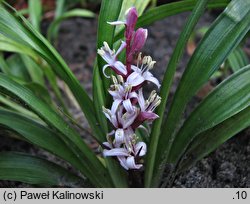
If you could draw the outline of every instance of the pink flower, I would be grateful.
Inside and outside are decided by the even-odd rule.
[[[139,126],[145,121],[152,121],[158,118],[159,116],[153,112],[157,106],[161,103],[161,98],[157,95],[155,91],[152,91],[147,101],[146,99],[146,102],[143,96],[142,89],[139,90],[138,102],[141,110],[137,117],[132,125],[133,129],[137,128]]]
[[[103,111],[105,115],[108,119],[113,125],[116,128],[121,128],[125,129],[129,127],[134,121],[138,114],[138,109],[134,106],[132,106],[132,111],[130,112],[125,112],[124,114],[124,110],[123,107],[118,107],[118,109],[116,109],[117,107],[113,104],[111,110],[103,107]]]
[[[131,73],[128,77],[126,81],[127,84],[132,86],[133,87],[139,87],[140,89],[140,85],[141,85],[146,81],[147,81],[154,83],[159,89],[160,87],[160,85],[158,79],[155,78],[149,70],[152,69],[155,63],[150,56],[145,56],[142,60],[141,66],[139,68],[138,65],[140,60],[140,56],[139,54],[137,66],[132,65],[132,70],[135,71]]]
[[[114,103],[113,101],[114,110],[117,110],[118,106],[122,103],[127,112],[131,112],[130,113],[133,111],[133,107],[132,103],[136,100],[137,102],[137,93],[133,91],[131,86],[125,86],[125,83],[124,85],[122,77],[118,77],[120,81],[119,81],[120,83],[119,84],[117,80],[113,75],[112,78],[114,83],[109,90],[110,95],[114,96],[113,97]]]
[[[122,41],[120,48],[118,49],[116,53],[114,52],[116,51],[111,50],[109,46],[106,42],[102,43],[105,45],[99,49],[98,49],[97,53],[108,63],[103,67],[103,72],[106,77],[108,78],[110,77],[105,74],[105,70],[107,67],[111,67],[116,73],[116,74],[123,75],[123,76],[127,75],[127,70],[124,64],[117,59],[117,57],[122,51],[126,46],[126,43]]]
[[[111,50],[107,43],[104,41],[104,46],[97,51],[107,63],[103,68],[103,72],[106,77],[105,70],[108,67],[114,70],[117,76],[111,76],[114,84],[110,87],[109,92],[113,99],[111,109],[103,108],[103,112],[115,129],[107,135],[107,142],[103,142],[103,156],[109,156],[116,157],[123,168],[127,170],[132,169],[140,169],[143,165],[139,159],[147,153],[147,145],[143,142],[138,140],[138,138],[135,133],[136,129],[145,121],[152,121],[159,117],[153,111],[160,103],[161,99],[153,90],[147,101],[145,101],[141,87],[147,82],[152,82],[159,88],[160,86],[159,81],[152,75],[150,71],[153,67],[155,63],[150,56],[141,57],[141,53],[138,55],[137,64],[136,66],[132,64],[133,58],[143,47],[147,38],[148,33],[147,29],[139,28],[136,32],[134,31],[138,15],[134,6],[126,12],[126,20],[111,22],[110,25],[116,25],[125,24],[125,33],[126,43],[122,42],[120,47],[117,52]],[[117,57],[125,47],[126,49],[126,65],[119,61]]]
[[[142,164],[136,164],[136,159],[145,155],[147,150],[147,147],[145,143],[143,142],[138,142],[135,146],[135,148],[131,150],[129,150],[125,148],[114,148],[110,150],[104,150],[103,153],[104,156],[116,156],[119,161],[122,167],[126,169],[126,170],[131,169],[140,169],[142,166]]]

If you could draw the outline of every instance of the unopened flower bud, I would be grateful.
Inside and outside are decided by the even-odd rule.
[[[131,53],[129,54],[133,54],[141,50],[144,45],[147,38],[148,33],[147,29],[140,28],[135,32],[134,36],[133,41],[131,48]]]

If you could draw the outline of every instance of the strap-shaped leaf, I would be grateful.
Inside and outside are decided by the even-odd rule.
[[[84,143],[79,134],[66,123],[52,108],[42,101],[35,96],[31,91],[17,83],[13,81],[6,76],[0,73],[0,82],[1,92],[6,90],[10,93],[14,95],[24,102],[24,103],[38,115],[48,124],[53,127],[60,132],[63,140],[79,159],[81,162],[81,169],[82,173],[88,177],[92,182],[98,186],[110,186],[109,176],[106,174],[106,170],[96,156],[88,146]],[[68,140],[72,142],[68,143]]]
[[[183,1],[170,3],[150,9],[141,16],[139,18],[136,26],[138,27],[142,27],[150,25],[155,22],[157,21],[165,18],[171,16],[187,11],[192,11],[195,6],[197,2],[197,0],[185,0]],[[222,8],[226,7],[230,0],[210,0],[207,6],[209,8]],[[115,41],[116,41],[122,38],[124,30],[121,30],[115,37]]]
[[[184,158],[179,165],[178,172],[184,171],[186,169],[207,155],[233,136],[237,134],[239,132],[250,126],[250,106],[248,107],[237,114],[208,130],[197,135],[193,142],[190,144],[188,149],[183,157]]]
[[[26,109],[22,106],[21,105],[14,102],[10,99],[7,97],[5,97],[0,94],[0,99],[1,107],[3,106],[7,108],[7,109],[14,110],[14,111],[22,114],[22,115],[32,119],[36,119],[37,123],[39,120],[39,123],[43,123],[37,115],[30,111]]]
[[[109,25],[107,22],[117,21],[121,8],[122,4],[122,0],[103,0],[101,6],[100,12],[98,20],[98,24],[97,43],[97,48],[99,48],[103,46],[103,42],[105,41],[109,44],[111,49],[112,49],[113,45],[113,39],[115,30],[115,26]],[[97,58],[97,63],[99,68],[99,72],[102,73],[102,68],[105,63],[102,58],[99,55]],[[109,85],[109,81],[105,76],[101,75],[100,75],[103,80],[104,85],[107,89]]]
[[[13,52],[22,53],[30,56],[34,59],[37,60],[38,58],[37,53],[29,47],[28,46],[15,41],[1,34],[1,31],[0,34],[0,50],[3,51]]]
[[[238,71],[241,68],[249,64],[249,62],[248,58],[246,54],[243,50],[242,47],[238,46],[240,47],[238,47],[229,55],[227,60],[228,60],[230,66],[234,72]]]
[[[38,65],[38,64],[34,62],[31,58],[25,55],[20,55],[23,62],[32,80],[32,82],[35,82],[45,87],[44,76],[44,74],[42,70]]]
[[[17,113],[2,109],[0,109],[0,125],[7,127],[16,132],[20,134],[20,135],[31,143],[48,151],[58,156],[67,161],[78,168],[80,168],[79,163],[80,165],[80,162],[76,156],[72,153],[65,143],[61,139],[57,134],[57,133],[49,129],[43,125],[32,120]]]
[[[96,125],[97,121],[95,115],[93,103],[85,91],[84,91],[79,82],[73,74],[70,69],[62,58],[49,42],[35,29],[32,26],[23,16],[19,16],[16,12],[17,17],[15,17],[10,13],[6,9],[1,3],[0,5],[0,32],[5,38],[5,42],[7,38],[7,40],[11,42],[11,48],[9,43],[7,49],[14,49],[16,45],[21,53],[23,48],[27,49],[31,56],[35,57],[37,54],[48,62],[53,70],[69,87],[84,113],[93,131],[95,136],[101,138],[103,134],[100,127]],[[4,44],[4,41],[1,43]],[[1,37],[0,41],[1,42]]]
[[[79,177],[74,175],[65,169],[60,166],[48,161],[47,160],[32,156],[23,153],[11,152],[0,152],[0,180],[5,180],[18,181],[26,183],[33,184],[42,185],[47,187],[52,186],[59,186],[78,187],[84,184],[84,180]]]
[[[188,40],[193,31],[194,28],[205,9],[208,1],[199,1],[195,7],[185,26],[183,31],[180,36],[173,54],[169,62],[166,72],[165,72],[160,92],[160,96],[162,97],[162,101],[160,105],[157,110],[157,114],[159,115],[159,119],[156,120],[153,125],[150,140],[149,153],[148,153],[146,170],[145,177],[145,183],[148,188],[151,184],[156,156],[157,149],[161,128],[162,123],[164,116],[164,111],[166,104],[168,96],[173,79],[175,71],[178,65],[178,63],[183,53]],[[155,176],[153,183],[157,183],[159,179]]]
[[[40,25],[42,17],[42,5],[41,0],[35,0],[37,1],[30,0],[28,1],[29,5],[29,9],[28,7],[29,13],[29,17],[31,22],[35,29],[36,28],[39,32],[40,30]]]
[[[186,105],[191,98],[199,89],[219,67],[233,49],[237,46],[248,31],[250,27],[250,1],[238,0],[233,0],[213,24],[206,33],[189,62],[178,87],[168,114],[167,118],[162,127],[164,127],[160,136],[159,145],[157,149],[158,151],[158,159],[156,168],[159,168],[165,162],[175,136],[176,131]]]
[[[198,134],[211,128],[231,117],[246,108],[250,106],[250,65],[244,68],[243,68],[234,74],[224,81],[201,102],[198,106],[187,119],[177,135],[176,136],[174,141],[170,152],[168,161],[171,163],[176,163],[184,152],[190,143]]]

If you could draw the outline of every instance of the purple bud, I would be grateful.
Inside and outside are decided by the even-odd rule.
[[[132,37],[133,32],[135,28],[136,23],[138,18],[138,14],[136,9],[137,8],[134,7],[130,8],[128,11],[127,9],[126,16],[126,27],[127,25],[126,32],[126,38],[128,38]]]
[[[144,121],[149,120],[147,121],[152,121],[158,118],[159,116],[156,114],[152,112],[148,112],[144,111],[146,112],[140,112],[139,114],[132,125],[132,128],[135,129],[141,125]]]
[[[133,41],[131,48],[130,55],[132,55],[137,52],[141,50],[145,43],[147,38],[148,33],[147,29],[140,28],[135,32],[134,36]]]

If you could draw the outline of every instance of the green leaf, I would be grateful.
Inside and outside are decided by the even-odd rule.
[[[21,58],[18,54],[13,54],[15,55],[12,55],[6,59],[6,63],[8,67],[10,74],[11,75],[22,80],[22,81],[29,82],[31,80],[28,72],[25,65],[24,64]]]
[[[3,53],[0,52],[0,69],[3,73],[8,74],[10,74],[10,71],[6,62],[3,56]]]
[[[24,102],[25,102],[26,106],[32,110],[38,115],[48,124],[54,128],[61,133],[60,135],[63,140],[79,159],[82,165],[80,171],[90,179],[92,183],[98,186],[110,186],[110,183],[108,175],[106,175],[106,170],[92,151],[83,141],[78,133],[73,129],[48,105],[42,101],[37,98],[31,91],[17,83],[11,80],[4,75],[0,74],[0,86],[2,91],[6,90],[14,95]]]
[[[44,159],[28,155],[23,153],[11,152],[0,152],[0,180],[7,180],[25,182],[25,183],[41,185],[48,187],[49,186],[60,186],[77,187],[85,182],[83,179],[72,174],[68,171],[60,166],[57,165]]]
[[[57,18],[61,16],[66,10],[65,0],[56,0],[56,5],[55,14],[55,18]]]
[[[103,0],[101,6],[100,12],[98,20],[98,24],[97,43],[97,48],[99,48],[103,46],[103,42],[106,41],[109,45],[112,50],[113,47],[113,43],[114,43],[113,39],[115,30],[115,26],[109,25],[107,22],[117,21],[121,8],[122,4],[122,0]],[[103,81],[104,91],[105,89],[105,95],[107,95],[107,89],[109,86],[110,80],[107,79],[102,73],[102,67],[106,64],[103,59],[99,56],[97,56],[97,63],[99,70],[99,74],[101,77]]]
[[[18,53],[22,53],[28,55],[34,59],[34,60],[38,59],[37,53],[29,47],[23,44],[21,44],[1,34],[1,31],[0,33],[0,50],[3,51],[14,52]]]
[[[26,109],[20,105],[14,102],[7,97],[5,97],[0,94],[0,102],[1,106],[3,105],[8,107],[5,108],[12,110],[13,110],[20,113],[25,116],[31,118],[35,118],[33,119],[39,120],[39,117],[30,111]]]
[[[85,115],[94,133],[95,137],[100,138],[104,137],[100,127],[96,125],[97,123],[93,103],[86,92],[84,91],[79,82],[73,74],[70,69],[59,54],[39,32],[36,31],[24,17],[20,16],[15,17],[8,12],[4,7],[4,6],[0,4],[0,32],[4,37],[4,41],[1,42],[1,37],[0,40],[0,50],[3,44],[8,51],[17,50],[21,52],[24,47],[27,51],[24,52],[30,52],[30,55],[35,55],[37,58],[37,54],[45,60],[50,65],[53,70],[68,86],[79,104]],[[8,42],[8,47],[6,44],[6,39]]]
[[[26,68],[26,70],[27,70],[32,81],[33,82],[34,82],[41,85],[41,86],[45,87],[44,76],[43,70],[38,65],[35,61],[28,56],[21,54],[23,55],[20,55],[23,62]]]
[[[162,165],[166,164],[166,160],[173,141],[176,134],[177,128],[180,124],[183,112],[188,102],[199,89],[220,66],[230,53],[241,41],[250,28],[250,2],[242,0],[233,0],[224,11],[216,20],[207,32],[197,48],[196,49],[187,66],[176,92],[171,106],[166,120],[163,124],[164,130],[161,134],[158,145],[157,152],[156,174],[163,170]]]
[[[160,95],[162,99],[161,103],[156,112],[160,117],[154,122],[150,138],[150,142],[149,151],[147,159],[147,163],[145,175],[145,184],[148,188],[151,185],[155,161],[158,143],[161,130],[161,127],[164,116],[164,111],[166,104],[168,96],[173,79],[175,71],[178,65],[178,63],[183,54],[185,48],[190,36],[191,36],[194,28],[198,21],[200,17],[203,13],[206,7],[207,1],[199,1],[194,9],[185,26],[180,36],[173,54],[171,58],[165,73],[160,92]],[[155,177],[154,181],[155,183],[157,179]]]
[[[56,33],[55,31],[58,27],[59,24],[63,21],[69,18],[76,17],[80,17],[91,18],[95,16],[96,15],[92,12],[88,10],[84,9],[73,9],[69,11],[64,13],[60,16],[57,17],[50,25],[48,29],[47,37],[49,41],[50,41],[57,36],[54,34]]]
[[[165,18],[171,16],[187,11],[192,11],[195,6],[197,1],[195,0],[184,0],[186,1],[175,2],[162,5],[151,9],[146,12],[141,16],[139,18],[136,26],[137,28],[147,26],[157,21]],[[221,8],[226,7],[226,5],[231,1],[229,0],[210,0],[210,1],[207,6],[209,8]],[[123,36],[124,29],[123,28],[115,37],[115,41],[116,41],[122,38]]]
[[[41,70],[38,66],[32,59],[27,56],[23,55],[13,54],[5,60],[4,61],[3,56],[0,61],[1,61],[2,66],[6,69],[8,76],[10,77],[17,82],[23,85],[24,85],[34,92],[38,97],[51,104],[51,99],[48,90],[45,86],[44,81],[43,74]]]
[[[37,83],[31,82],[32,83],[28,83],[22,84],[26,87],[32,91],[37,97],[41,99],[48,104],[51,104],[52,106],[52,101],[47,88],[44,87]]]
[[[193,165],[193,164],[201,159],[213,151],[222,144],[233,136],[235,135],[246,128],[250,126],[250,107],[246,107],[248,108],[242,110],[242,111],[226,120],[210,129],[199,134],[189,146],[189,147],[182,158],[186,158],[182,160],[181,161],[178,168],[178,172],[181,172]]]
[[[109,45],[112,50],[113,47],[113,42],[114,44],[113,37],[114,39],[115,26],[109,25],[107,22],[117,21],[121,8],[123,0],[103,0],[101,6],[100,13],[98,19],[98,23],[97,44],[97,48],[99,48],[103,46],[103,42],[106,41]],[[108,89],[110,85],[110,80],[105,77],[102,72],[102,67],[106,64],[102,58],[98,55],[97,58],[97,62],[94,67],[93,86],[93,97],[95,105],[97,109],[97,114],[99,118],[101,126],[106,127],[106,118],[99,114],[102,110],[102,106],[103,106],[102,102],[106,102],[110,100],[110,96],[108,94]],[[95,90],[99,90],[105,94],[99,95],[99,94],[95,92]],[[107,73],[109,74],[112,72],[108,70]],[[105,131],[108,129],[104,129]]]
[[[230,66],[234,72],[238,71],[241,68],[247,65],[248,64],[249,64],[248,58],[246,54],[242,49],[241,47],[238,47],[229,55],[227,60],[228,60]]]
[[[5,110],[0,108],[0,114],[1,116],[0,120],[0,124],[11,129],[20,134],[20,135],[31,143],[48,151],[58,156],[79,168],[80,161],[78,159],[70,150],[67,146],[60,138],[57,133],[49,129],[45,126],[33,120],[23,116],[23,115],[11,111]]]
[[[59,88],[57,84],[57,80],[56,76],[53,71],[51,67],[47,64],[43,65],[43,68],[44,74],[48,80],[49,83],[54,93],[58,100],[60,105],[62,106],[62,110],[68,115],[71,115],[68,110],[66,106],[62,97],[62,95]]]
[[[56,20],[58,18],[67,10],[66,5],[67,4],[65,0],[56,0],[56,4],[54,20]],[[58,29],[59,25],[56,25],[51,34],[51,36],[54,40],[56,38],[58,31]]]
[[[38,29],[36,30],[40,31],[40,25],[42,17],[42,7],[41,0],[29,0],[28,2],[29,6],[28,11],[29,9],[29,17],[31,22],[35,29]]]
[[[231,117],[246,108],[250,106],[250,65],[244,68],[243,68],[234,74],[224,81],[204,99],[186,120],[184,124],[176,136],[169,154],[168,162],[172,163],[176,163],[184,152],[189,144],[198,134],[211,128]]]
[[[93,101],[95,109],[95,112],[99,123],[98,124],[100,127],[101,125],[102,130],[104,133],[102,139],[101,137],[101,141],[104,142],[106,139],[106,134],[108,131],[107,119],[106,118],[102,110],[102,107],[105,106],[106,103],[105,98],[106,100],[105,94],[106,90],[105,92],[103,85],[103,81],[100,75],[100,71],[99,70],[96,61],[94,65],[94,70],[92,83],[93,91]]]

